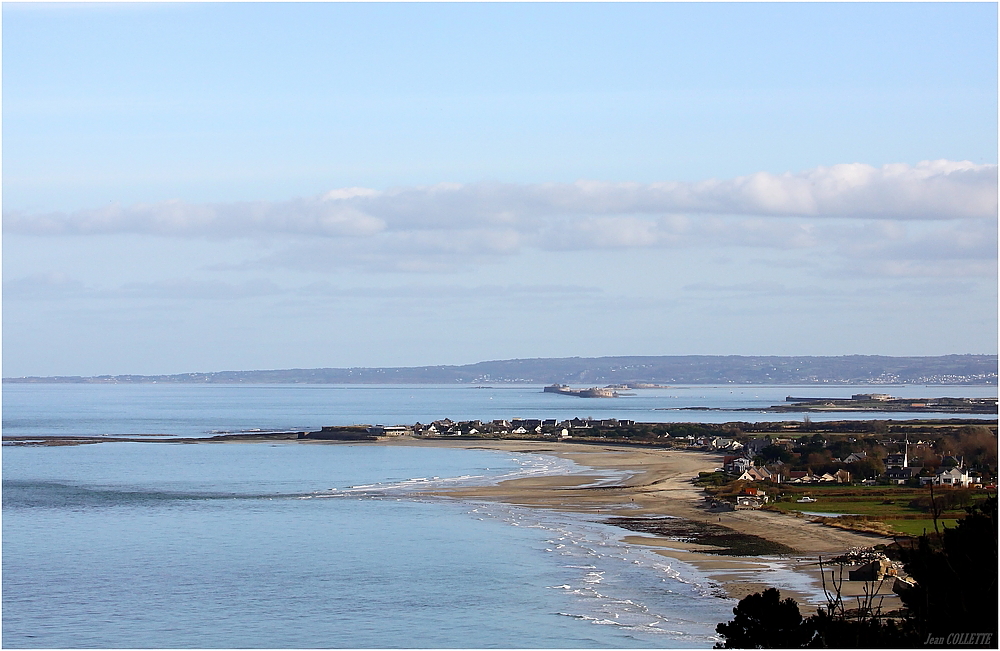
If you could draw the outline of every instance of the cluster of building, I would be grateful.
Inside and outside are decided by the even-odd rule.
[[[725,453],[722,470],[740,480],[777,484],[850,483],[860,479],[862,484],[912,484],[958,487],[982,486],[983,477],[965,467],[961,457],[947,456],[942,458],[932,455],[934,441],[915,441],[880,438],[879,445],[897,446],[904,451],[880,459],[869,459],[870,451],[853,451],[840,458],[831,457],[829,449],[844,450],[843,446],[831,448],[825,439],[814,434],[807,443],[785,436],[765,436],[749,439],[742,437],[660,433],[654,438],[669,439],[671,445]],[[408,435],[428,438],[467,437],[525,438],[548,437],[559,440],[580,437],[614,438],[616,429],[625,437],[632,436],[636,423],[630,420],[577,418],[565,420],[551,419],[509,419],[456,421],[446,418],[426,424],[330,427],[303,437],[355,440]],[[804,445],[825,450],[825,461],[806,465],[804,452],[798,462],[798,448]],[[851,398],[871,400],[892,399],[888,394],[858,394]],[[773,451],[764,452],[769,447],[783,448],[782,461],[776,460]],[[855,449],[862,446],[852,436],[845,440]],[[762,454],[772,461],[765,464]],[[861,476],[852,479],[853,471]]]
[[[758,509],[770,501],[770,497],[764,489],[752,486],[744,486],[736,496],[734,501],[731,501],[710,496],[706,497],[708,504],[708,511],[715,512],[739,510],[749,510]]]
[[[631,420],[607,419],[600,420],[575,418],[567,420],[549,419],[497,419],[490,421],[473,420],[469,421],[453,421],[447,418],[426,424],[417,423],[411,427],[399,426],[403,433],[424,437],[450,437],[488,435],[496,436],[539,435],[550,435],[562,438],[571,438],[574,430],[584,430],[596,428],[612,428],[632,426],[636,422]]]
[[[710,436],[697,438],[691,435],[686,436],[672,437],[678,441],[685,441],[691,445],[716,451],[739,451],[744,449],[744,445],[733,438],[723,437],[717,437]]]
[[[794,439],[768,436],[747,441],[745,445],[734,438],[715,436],[696,437],[689,435],[687,436],[671,437],[673,441],[686,442],[693,447],[708,451],[731,452],[741,452],[741,454],[753,456],[759,454],[762,449],[770,445],[776,445],[789,447],[794,444]]]
[[[777,468],[771,469],[756,464],[748,452],[740,456],[731,455],[723,457],[723,469],[726,473],[737,475],[737,480],[762,481],[776,483],[791,483],[795,484],[808,483],[850,483],[851,473],[845,469],[840,469],[833,473],[813,474],[810,470],[798,471],[784,469],[782,464],[776,464]]]
[[[945,456],[937,470],[932,473],[925,471],[923,463],[918,460],[910,460],[907,447],[904,443],[904,451],[899,454],[891,454],[887,456],[885,462],[886,468],[885,477],[890,483],[899,484],[905,484],[916,477],[921,486],[929,485],[959,487],[982,486],[982,478],[977,475],[972,475],[964,466],[962,457]],[[918,465],[910,465],[911,461],[915,461]]]
[[[845,466],[828,472],[815,473],[810,469],[790,471],[785,464],[778,462],[765,466],[759,463],[761,450],[772,445],[789,448],[795,443],[790,439],[764,437],[747,441],[742,444],[734,439],[719,437],[704,437],[690,441],[693,445],[716,451],[738,453],[724,456],[723,461],[723,470],[741,480],[761,482],[801,484],[806,483],[851,483],[851,473],[846,466],[868,458],[865,451],[853,452],[842,458],[831,459],[832,463]],[[862,479],[861,484],[873,485],[880,482],[900,485],[910,483],[915,479],[923,486],[930,484],[938,486],[963,487],[983,486],[983,478],[964,466],[962,457],[948,455],[943,457],[936,469],[926,468],[922,458],[912,457],[908,454],[910,443],[901,441],[903,452],[886,456],[884,460],[885,472],[878,478]]]

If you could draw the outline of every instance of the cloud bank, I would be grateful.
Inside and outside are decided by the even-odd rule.
[[[821,167],[795,174],[759,173],[734,179],[643,184],[589,181],[535,184],[472,183],[400,188],[384,191],[345,187],[314,197],[291,200],[200,204],[177,201],[54,214],[5,213],[4,232],[40,236],[74,236],[127,234],[223,240],[247,238],[268,243],[264,256],[239,268],[281,267],[319,271],[349,267],[378,271],[421,272],[449,271],[510,256],[523,251],[579,251],[607,249],[725,247],[826,251],[855,273],[880,276],[978,276],[995,274],[997,230],[997,166],[948,161],[926,161],[916,165],[894,164],[878,168],[858,163]]]
[[[691,228],[691,220],[736,216],[763,218],[785,217],[902,220],[990,219],[997,216],[997,166],[940,160],[876,167],[856,162],[779,175],[762,172],[732,179],[642,184],[583,181],[572,183],[515,184],[492,183],[446,184],[379,191],[363,188],[343,188],[315,197],[279,202],[249,202],[194,204],[175,200],[152,204],[110,207],[71,213],[31,214],[13,211],[4,215],[4,232],[38,235],[73,235],[131,233],[184,237],[233,238],[272,236],[323,238],[365,238],[387,233],[461,231],[486,235],[494,247],[513,249],[525,244],[575,248],[594,245],[625,247],[654,245],[678,237]]]

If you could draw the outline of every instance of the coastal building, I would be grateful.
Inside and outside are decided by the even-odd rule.
[[[412,430],[407,426],[400,425],[390,426],[378,425],[368,428],[368,433],[377,436],[400,436],[412,433]]]
[[[764,502],[758,497],[746,495],[739,495],[736,499],[735,510],[758,509],[762,507]]]
[[[889,483],[898,484],[906,484],[911,478],[919,476],[921,469],[912,467],[891,467],[893,468],[888,468],[883,476]]]
[[[788,474],[788,483],[850,483],[850,472],[841,469],[834,473],[825,473],[821,475],[816,475],[809,471],[790,471]]]
[[[904,451],[901,453],[887,455],[885,462],[885,466],[888,468],[905,468],[908,464],[908,454],[904,446]]]
[[[752,486],[744,486],[736,498],[735,508],[738,510],[747,509],[758,509],[769,501],[769,499],[765,491]]]
[[[920,476],[920,482],[922,486],[929,484],[945,486],[962,487],[968,487],[973,483],[967,471],[957,467],[951,467],[951,468],[939,470],[934,476]]]
[[[728,457],[724,457],[724,463],[723,467],[726,472],[736,474],[740,474],[746,471],[753,466],[751,459],[744,457]]]
[[[739,480],[754,481],[775,481],[775,475],[763,468],[755,467],[750,467],[738,477]]]

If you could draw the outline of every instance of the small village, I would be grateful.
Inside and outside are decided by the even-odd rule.
[[[511,419],[456,421],[447,418],[424,424],[335,426],[298,434],[299,439],[356,441],[409,436],[417,438],[463,440],[507,439],[600,444],[619,444],[718,453],[718,468],[691,479],[705,490],[705,508],[713,512],[758,509],[778,511],[837,527],[884,535],[916,536],[936,525],[953,525],[964,513],[964,508],[996,490],[997,465],[996,420],[960,419],[897,421],[811,421],[704,423],[644,423],[615,419]]]

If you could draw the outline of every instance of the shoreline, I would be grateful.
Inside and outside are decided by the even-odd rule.
[[[471,501],[496,501],[516,506],[589,515],[594,521],[620,528],[619,542],[626,546],[637,546],[684,564],[718,587],[720,595],[736,600],[773,586],[797,601],[804,617],[825,604],[818,561],[845,553],[850,548],[892,543],[892,538],[832,527],[774,511],[749,510],[714,513],[705,510],[705,492],[693,483],[699,472],[714,470],[721,465],[723,454],[708,452],[596,442],[545,441],[522,439],[449,440],[399,436],[370,441],[313,440],[292,438],[293,432],[271,432],[206,438],[56,437],[42,445],[75,445],[108,442],[179,443],[292,443],[312,445],[355,445],[473,449],[549,455],[572,461],[582,468],[580,472],[503,480],[496,484],[424,490],[421,494]],[[680,519],[682,531],[655,532],[658,527],[633,526],[667,518]],[[900,605],[889,584],[878,592],[886,597],[882,609],[889,612]],[[728,549],[697,542],[702,536],[711,542],[722,529],[723,537],[737,542]],[[863,582],[843,582],[843,596],[848,600],[863,593]],[[4,445],[18,444],[5,437]],[[41,437],[23,437],[33,443]],[[741,549],[756,550],[741,555]]]
[[[723,590],[727,598],[738,599],[773,586],[797,601],[804,615],[825,604],[818,561],[843,553],[850,547],[865,547],[893,542],[890,538],[834,528],[776,512],[754,510],[710,513],[700,506],[705,503],[703,491],[692,483],[699,471],[712,471],[721,464],[722,454],[625,446],[502,440],[480,442],[414,439],[402,437],[373,444],[478,449],[552,455],[572,461],[584,469],[579,473],[510,479],[491,485],[430,490],[426,494],[465,500],[497,501],[518,506],[593,515],[598,522],[621,527],[613,518],[682,518],[697,527],[721,526],[747,538],[758,538],[795,550],[785,555],[739,555],[711,545],[621,528],[620,543],[642,547],[690,566]],[[888,585],[879,592],[886,596],[884,610],[894,609],[896,599]],[[861,582],[843,584],[845,598],[861,593]]]

